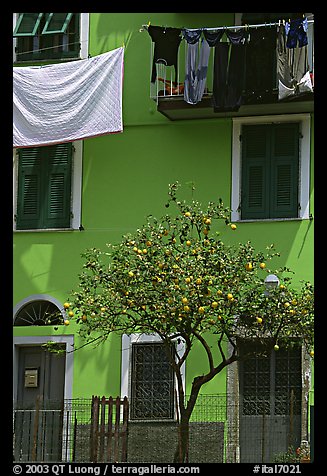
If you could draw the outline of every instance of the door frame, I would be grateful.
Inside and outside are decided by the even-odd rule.
[[[240,463],[240,440],[239,436],[240,422],[240,395],[239,380],[240,370],[238,361],[231,364],[232,365],[227,366],[227,399],[233,399],[234,405],[227,405],[228,436],[227,440],[226,457],[226,462]],[[301,409],[301,441],[304,440],[309,441],[308,415],[309,409],[308,405],[310,388],[311,388],[311,361],[303,345],[301,351],[301,366],[302,386]],[[228,342],[228,351],[230,354],[233,350],[233,346]]]
[[[41,336],[17,336],[13,337],[13,397],[14,405],[17,400],[18,384],[19,348],[29,346],[39,346],[49,341],[51,341],[62,344],[66,344],[66,348],[72,347],[74,343],[74,335],[63,335],[59,336],[47,335]],[[66,353],[65,368],[64,391],[64,399],[72,399],[73,370],[74,352]]]

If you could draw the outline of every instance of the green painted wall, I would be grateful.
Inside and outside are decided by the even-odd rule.
[[[31,294],[49,294],[63,303],[78,281],[77,277],[82,268],[81,252],[89,247],[104,247],[106,243],[118,241],[124,233],[133,231],[145,221],[149,213],[160,216],[166,213],[165,203],[169,183],[178,180],[183,184],[192,181],[196,184],[196,199],[205,202],[221,197],[226,205],[230,205],[232,122],[229,118],[172,122],[157,112],[155,102],[149,98],[150,64],[150,41],[147,31],[139,32],[139,27],[150,20],[152,24],[194,27],[233,23],[233,14],[123,13],[105,14],[91,13],[90,18],[90,36],[89,51],[93,56],[126,44],[123,105],[124,129],[123,133],[84,140],[83,160],[82,221],[85,231],[63,232],[18,232],[14,234],[14,305]],[[250,239],[258,249],[274,242],[282,255],[277,264],[289,266],[297,272],[296,279],[313,279],[313,221],[295,221],[246,223],[238,224],[237,231],[225,230],[226,238],[236,243]],[[96,348],[83,348],[74,354],[73,397],[86,397],[93,394],[118,395],[120,391],[120,365],[121,349],[120,338],[114,337],[104,345]],[[194,374],[207,371],[204,353],[195,346],[186,369],[186,390],[189,391]],[[77,328],[72,323],[69,327],[59,326],[57,332],[52,328],[14,328],[14,335],[74,334]],[[208,394],[225,392],[227,374],[223,373],[202,390]],[[191,191],[186,187],[185,198],[191,198]],[[312,190],[313,194],[313,167],[312,163]]]

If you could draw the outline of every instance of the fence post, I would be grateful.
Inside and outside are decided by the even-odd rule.
[[[91,422],[90,447],[90,458],[91,462],[97,462],[97,448],[98,432],[98,428],[99,406],[99,398],[96,396],[92,396]]]
[[[112,448],[112,428],[113,408],[113,399],[111,395],[108,400],[109,409],[108,410],[108,430],[107,449],[107,460],[111,462]]]
[[[118,462],[118,455],[119,437],[119,433],[120,413],[120,398],[118,395],[115,402],[116,408],[115,424],[114,433],[114,462]]]
[[[102,462],[103,460],[104,453],[105,435],[105,412],[106,400],[105,396],[102,396],[101,400],[101,404],[100,423],[100,444],[99,457],[99,461]]]
[[[123,400],[123,416],[122,435],[121,433],[122,441],[122,462],[126,462],[127,460],[127,446],[128,426],[129,405],[129,403],[127,397],[125,396]]]

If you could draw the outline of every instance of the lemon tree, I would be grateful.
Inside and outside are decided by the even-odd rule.
[[[79,322],[79,331],[86,341],[99,343],[106,340],[112,333],[155,333],[160,337],[167,350],[167,354],[176,377],[179,410],[180,414],[179,443],[174,459],[183,463],[187,457],[188,435],[188,423],[201,387],[211,380],[228,365],[244,357],[240,352],[239,343],[241,339],[250,339],[262,342],[268,349],[278,351],[280,345],[304,345],[313,356],[313,286],[307,282],[299,286],[292,286],[292,274],[290,269],[270,267],[278,258],[278,253],[271,244],[263,251],[256,251],[250,242],[240,243],[236,246],[228,243],[228,235],[237,233],[237,226],[229,221],[230,211],[219,199],[217,203],[210,202],[205,206],[193,199],[186,201],[178,198],[180,184],[176,183],[169,186],[167,207],[170,213],[158,219],[150,215],[145,224],[134,233],[124,236],[119,244],[109,244],[102,250],[94,248],[84,251],[84,270],[79,277],[79,287],[69,298],[70,306],[74,311],[72,318]],[[186,361],[195,342],[201,343],[208,361],[206,374],[194,375],[190,396],[186,399],[183,389],[181,367]],[[278,276],[280,285],[268,293],[264,284],[265,277],[272,272]],[[214,354],[206,339],[208,333],[215,335],[220,357],[215,361]],[[170,351],[177,339],[184,341],[184,354]]]

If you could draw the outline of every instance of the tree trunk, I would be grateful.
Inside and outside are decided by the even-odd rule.
[[[178,443],[177,447],[175,451],[174,459],[174,463],[183,463],[188,462],[189,450],[189,419],[181,419],[178,426]]]
[[[194,379],[192,386],[191,394],[186,406],[184,406],[184,401],[180,400],[180,419],[178,427],[178,444],[175,453],[174,458],[174,462],[185,463],[183,462],[188,462],[189,454],[189,424],[190,418],[196,402],[200,389],[202,385],[202,377],[198,377]]]

